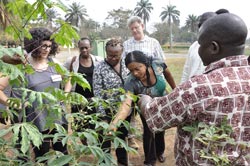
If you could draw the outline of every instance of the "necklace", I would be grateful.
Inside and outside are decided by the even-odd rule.
[[[29,63],[30,61],[30,64],[34,70],[40,72],[44,71],[48,69],[48,66],[47,59],[45,60],[40,60],[38,61],[34,60],[31,56]]]

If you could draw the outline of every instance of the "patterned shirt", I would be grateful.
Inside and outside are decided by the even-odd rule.
[[[163,59],[164,61],[165,57],[164,53],[159,43],[156,39],[149,37],[146,34],[143,40],[138,41],[133,38],[131,38],[123,43],[124,49],[122,57],[124,58],[128,53],[136,50],[139,51],[141,51],[148,56],[153,56],[151,57],[162,59]]]
[[[249,62],[246,56],[242,55],[238,56],[231,56],[210,64],[206,69],[204,74],[192,77],[189,81],[185,82],[175,89],[167,96],[155,98],[151,102],[147,104],[146,108],[143,112],[148,125],[153,131],[161,131],[171,127],[177,126],[177,133],[175,145],[175,151],[176,165],[182,166],[191,165],[212,165],[209,161],[201,158],[198,154],[199,150],[207,147],[202,146],[198,141],[193,139],[191,133],[183,130],[183,126],[188,126],[196,122],[203,122],[208,125],[211,124],[219,124],[225,117],[228,123],[233,129],[232,137],[235,139],[236,145],[230,145],[226,142],[222,142],[217,151],[218,154],[223,154],[223,152],[227,152],[227,157],[231,160],[237,160],[235,165],[250,165],[250,158],[245,156],[245,155],[250,153],[250,148],[243,150],[239,147],[240,142],[246,143],[250,142],[250,69]]]
[[[110,102],[113,101],[112,103],[115,103],[121,100],[119,99],[121,93],[117,91],[112,91],[114,89],[123,88],[125,79],[127,77],[128,71],[128,70],[125,65],[124,61],[121,61],[120,73],[117,73],[111,65],[110,65],[105,61],[104,61],[100,63],[94,68],[93,79],[93,86],[94,96],[105,100],[109,99]],[[105,116],[106,114],[105,110],[102,105],[100,105],[97,111]],[[107,91],[110,90],[112,90],[111,91]]]

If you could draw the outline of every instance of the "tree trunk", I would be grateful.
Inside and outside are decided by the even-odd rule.
[[[172,29],[171,18],[169,15],[169,22],[168,20],[170,31],[170,36],[169,40],[170,48],[170,52],[172,52]]]

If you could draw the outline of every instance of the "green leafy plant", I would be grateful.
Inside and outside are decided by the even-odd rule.
[[[187,126],[183,127],[183,130],[187,131],[191,133],[192,133],[193,138],[201,144],[203,148],[199,151],[199,155],[201,158],[209,160],[213,165],[220,166],[231,166],[236,164],[238,159],[241,157],[241,153],[235,160],[228,158],[228,155],[226,151],[222,151],[223,153],[218,154],[220,153],[217,152],[223,150],[220,148],[226,144],[231,145],[236,145],[236,140],[232,137],[233,128],[228,124],[226,119],[223,119],[221,123],[216,125],[217,124],[212,124],[208,125],[203,122],[196,122],[189,126]],[[248,146],[247,144],[242,142],[239,147],[239,151],[243,151]],[[238,145],[240,143],[238,142],[237,142]]]
[[[62,89],[48,88],[43,92],[37,92],[26,88],[27,81],[25,78],[25,74],[34,72],[31,66],[27,64],[11,65],[0,60],[0,69],[2,76],[8,76],[11,86],[15,87],[20,93],[21,98],[16,98],[10,97],[8,101],[9,105],[9,109],[5,110],[1,110],[3,117],[10,118],[12,122],[15,116],[22,114],[22,120],[18,123],[10,124],[5,128],[0,130],[0,165],[38,165],[42,163],[49,165],[63,165],[69,163],[72,165],[111,165],[117,163],[110,153],[107,153],[100,148],[103,143],[98,140],[100,130],[105,133],[109,133],[109,125],[105,122],[100,121],[98,113],[87,117],[83,114],[72,114],[67,111],[64,106],[82,103],[80,104],[86,107],[91,107],[96,106],[95,99],[91,104],[82,96],[76,93],[65,93]],[[31,3],[25,0],[8,1],[10,2],[6,6],[7,10],[11,12],[15,17],[8,17],[9,24],[4,31],[14,37],[13,38],[21,43],[21,48],[6,48],[0,45],[0,58],[6,55],[13,57],[18,54],[24,63],[26,61],[23,49],[24,45],[24,37],[31,38],[29,30],[32,26],[31,22],[35,22],[39,18],[46,19],[46,10],[55,7],[59,8],[65,11],[65,6],[59,1],[55,2],[50,0],[38,0]],[[38,101],[38,108],[42,109],[46,108],[52,116],[47,119],[47,125],[51,130],[54,129],[59,133],[45,135],[40,133],[36,126],[29,122],[26,122],[26,107],[31,106],[35,99]],[[71,46],[72,42],[79,39],[76,29],[62,19],[58,19],[56,22],[59,26],[55,28],[52,38],[59,44],[63,46]],[[90,122],[96,125],[94,130],[88,129],[82,132],[78,132],[74,130],[70,133],[60,125],[53,123],[54,119],[64,114],[69,120],[73,116],[84,119],[91,119]],[[56,151],[51,151],[35,161],[32,155],[31,143],[34,147],[39,147],[44,138],[53,138],[53,142],[62,141],[63,144],[68,146],[69,154],[65,155]],[[51,62],[49,65],[54,66],[56,71],[63,76],[63,84],[71,79],[72,84],[76,83],[80,85],[84,88],[90,89],[90,85],[80,74],[70,72],[56,63]],[[110,135],[106,134],[103,135],[104,140],[113,140],[115,148],[119,147],[123,147],[128,151],[136,152],[129,148],[125,142],[117,138],[117,132]],[[89,161],[82,161],[82,157],[90,155],[93,159]],[[86,139],[87,145],[81,144],[78,139]],[[106,107],[113,108],[113,103],[106,103]],[[12,135],[10,140],[4,139],[9,135]],[[124,124],[129,130],[129,124],[124,122]],[[46,103],[43,102],[46,98]]]

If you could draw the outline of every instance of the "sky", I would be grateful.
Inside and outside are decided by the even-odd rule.
[[[170,4],[176,6],[176,9],[180,11],[180,20],[181,26],[183,26],[189,14],[193,14],[198,16],[205,12],[211,11],[215,11],[221,8],[226,9],[235,14],[241,17],[245,21],[249,31],[250,25],[250,20],[249,5],[246,4],[247,0],[149,0],[154,8],[151,12],[150,20],[147,24],[147,30],[151,31],[155,30],[153,28],[154,23],[161,22],[160,15],[161,11],[163,10],[162,7],[165,7]],[[71,4],[72,2],[76,2],[84,5],[90,18],[102,24],[105,20],[108,15],[108,11],[122,7],[125,9],[129,9],[133,10],[139,0],[80,0],[82,1],[76,0],[61,0],[66,2],[67,4]]]

